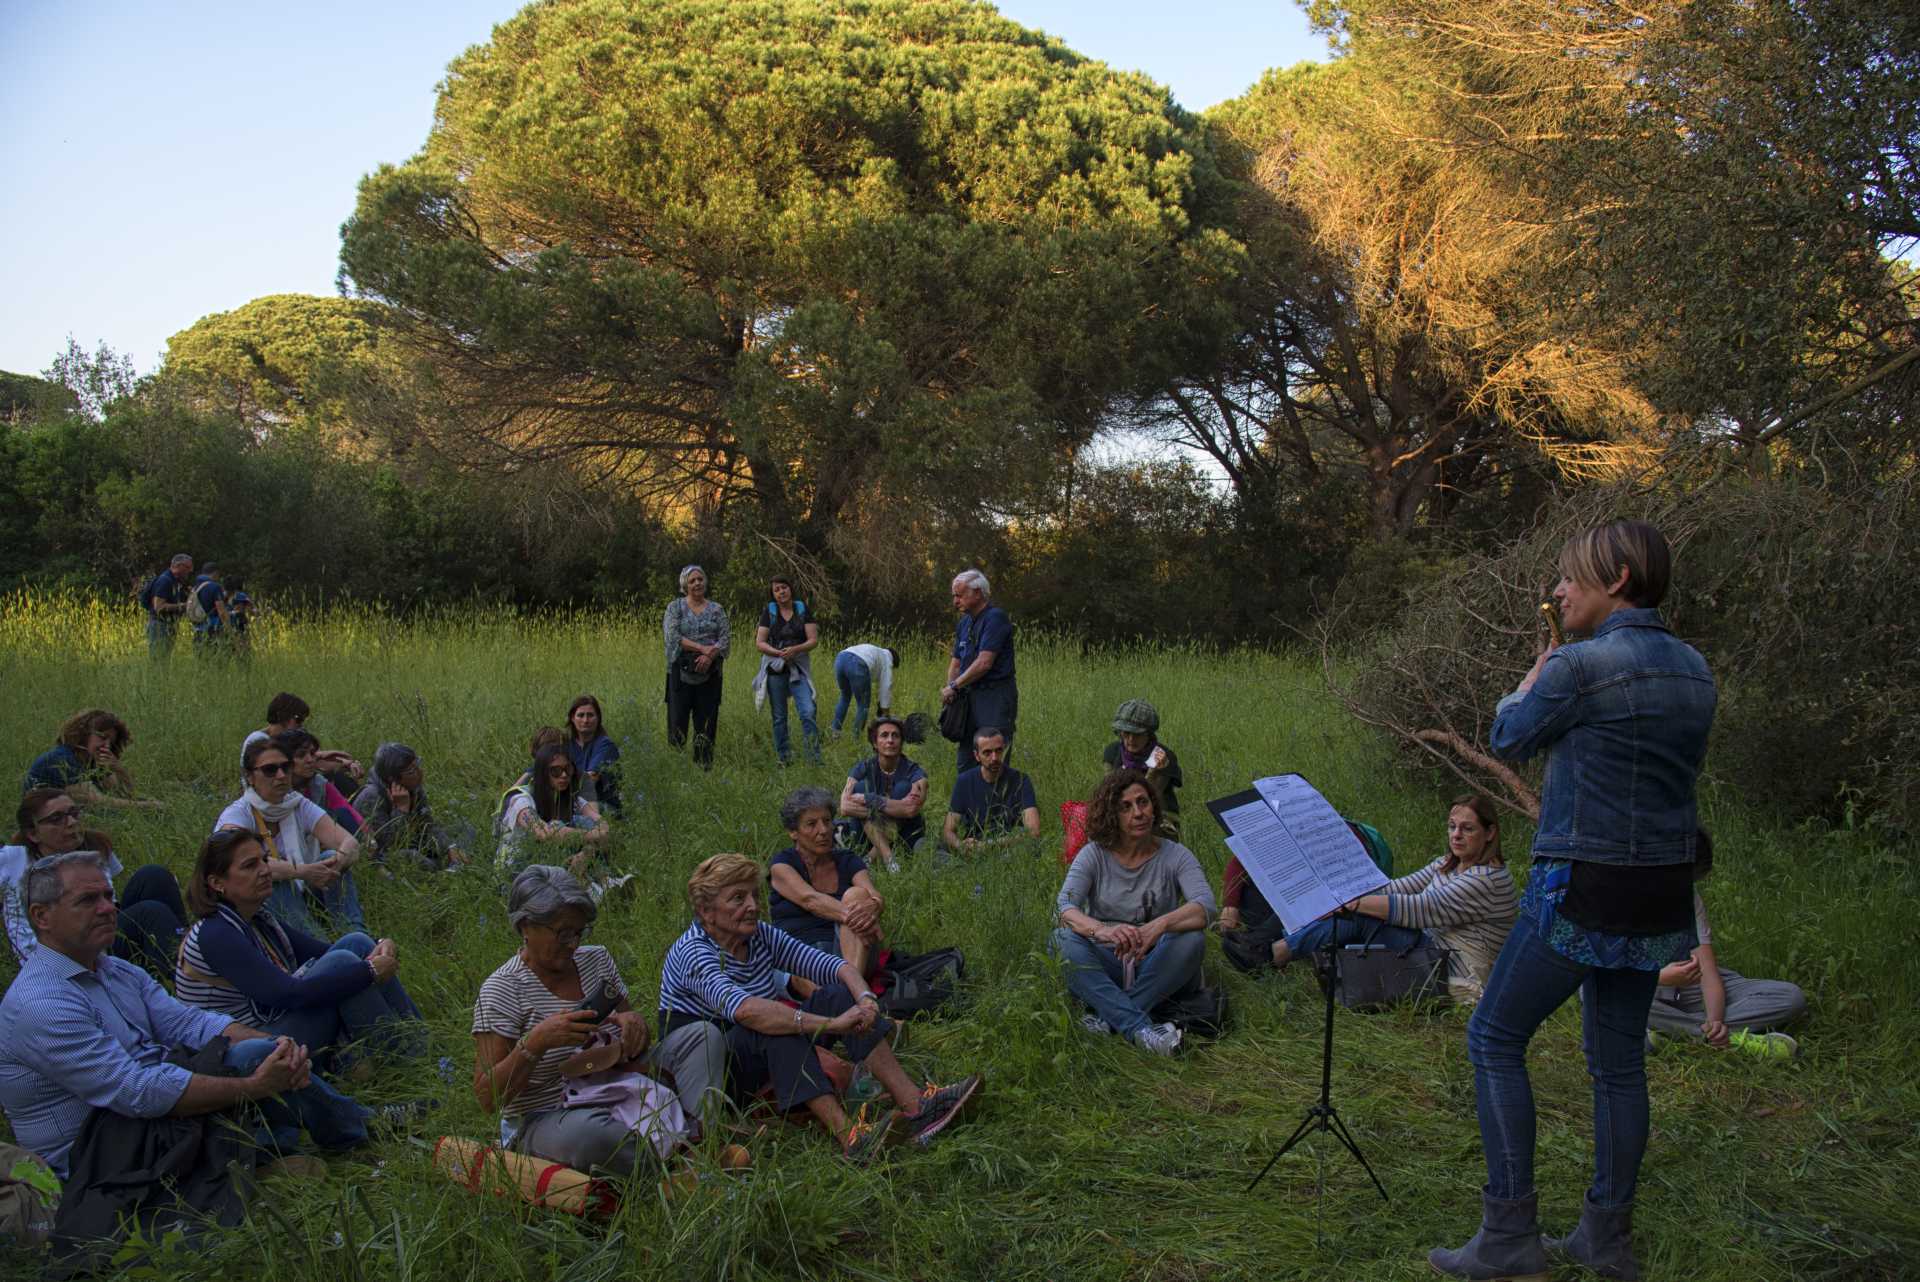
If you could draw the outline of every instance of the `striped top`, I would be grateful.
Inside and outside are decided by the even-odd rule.
[[[577,1008],[581,999],[561,998],[548,989],[517,953],[482,982],[474,1009],[472,1033],[493,1033],[514,1042],[547,1017]],[[558,1070],[578,1047],[558,1047],[547,1052],[532,1066],[525,1088],[503,1107],[507,1117],[522,1117],[562,1107],[565,1082]],[[624,999],[627,990],[610,955],[604,947],[583,945],[573,953],[586,1000],[596,996],[605,984]]]
[[[783,992],[776,981],[776,971],[798,974],[821,985],[837,982],[841,959],[804,943],[763,921],[748,940],[745,959],[729,955],[696,920],[669,950],[663,963],[659,1005],[663,1011],[732,1021],[740,1005],[749,998],[780,1000]]]
[[[1445,856],[1416,871],[1387,883],[1387,922],[1400,926],[1425,929],[1441,947],[1449,949],[1449,985],[1458,997],[1477,1001],[1516,917],[1519,899],[1511,874],[1503,864],[1483,864],[1441,873]]]

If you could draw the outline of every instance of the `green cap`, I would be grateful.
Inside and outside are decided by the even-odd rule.
[[[1119,706],[1112,724],[1113,731],[1124,733],[1156,733],[1160,720],[1159,714],[1152,704],[1142,699],[1129,699]]]

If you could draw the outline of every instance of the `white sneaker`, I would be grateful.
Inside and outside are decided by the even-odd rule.
[[[897,874],[901,872],[901,865],[897,859],[889,859],[885,861],[885,867],[890,874]]]
[[[1151,1053],[1163,1056],[1172,1056],[1182,1040],[1183,1031],[1172,1023],[1149,1024],[1133,1035],[1137,1045]]]
[[[1114,1030],[1110,1024],[1093,1012],[1087,1012],[1082,1015],[1079,1021],[1080,1027],[1088,1033],[1100,1036],[1111,1035]]]

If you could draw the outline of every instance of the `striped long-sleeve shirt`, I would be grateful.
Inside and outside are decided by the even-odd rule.
[[[798,974],[821,985],[837,982],[841,959],[801,942],[763,921],[748,939],[745,958],[735,958],[719,947],[697,919],[669,950],[664,960],[660,988],[660,1009],[665,1012],[733,1022],[740,1005],[749,998],[776,1000],[782,995],[774,979],[777,971]]]
[[[1477,999],[1517,915],[1518,895],[1511,875],[1503,864],[1484,864],[1442,872],[1443,857],[1416,871],[1387,883],[1387,919],[1391,924],[1426,930],[1442,946],[1451,950],[1449,982],[1456,994]]]

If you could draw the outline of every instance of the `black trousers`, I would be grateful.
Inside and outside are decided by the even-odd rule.
[[[707,682],[699,685],[685,685],[675,672],[668,673],[666,699],[668,710],[667,740],[671,747],[678,748],[685,745],[690,723],[693,737],[693,758],[701,768],[711,768],[722,697],[722,674],[716,666]]]
[[[186,928],[186,912],[179,886],[172,873],[160,865],[148,865],[132,873],[119,895],[119,918],[113,954],[145,968],[164,986],[169,985],[173,975],[177,948]]]
[[[817,1039],[803,1035],[768,1035],[735,1023],[728,1028],[729,1080],[736,1099],[745,1102],[769,1082],[773,1083],[778,1108],[785,1113],[833,1090],[819,1063],[814,1047],[840,1042],[844,1056],[859,1065],[885,1040],[891,1023],[882,1016],[867,1033]],[[799,1008],[806,1013],[832,1018],[851,1008],[856,1002],[846,985],[837,982],[819,987]]]

